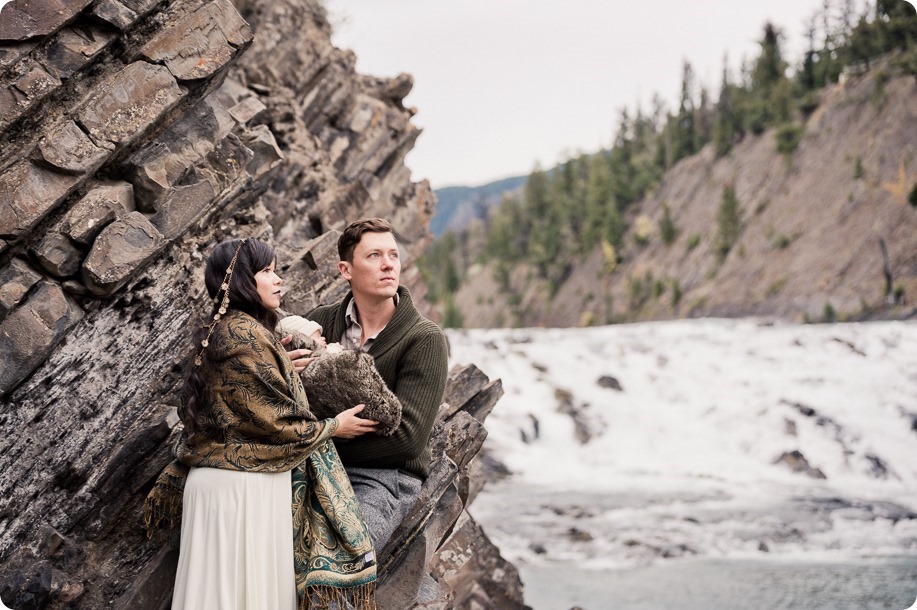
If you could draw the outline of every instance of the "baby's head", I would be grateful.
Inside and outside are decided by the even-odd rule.
[[[324,350],[326,346],[326,341],[322,335],[322,331],[321,326],[317,323],[299,316],[289,316],[282,319],[279,324],[280,332],[284,335],[292,335],[293,339],[290,347],[294,349]]]

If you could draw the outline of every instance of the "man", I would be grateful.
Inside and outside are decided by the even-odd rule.
[[[350,283],[351,291],[340,303],[318,307],[306,317],[320,324],[328,341],[338,341],[347,349],[361,349],[373,356],[377,370],[402,404],[402,421],[392,436],[369,434],[376,425],[368,420],[361,433],[351,439],[336,439],[336,446],[362,508],[377,552],[381,550],[418,496],[421,484],[429,472],[430,453],[429,439],[442,398],[448,371],[448,346],[446,337],[437,325],[421,316],[414,307],[408,290],[399,284],[401,264],[398,248],[390,222],[372,217],[352,222],[338,240],[339,272]],[[296,360],[302,354],[295,350],[289,355]]]

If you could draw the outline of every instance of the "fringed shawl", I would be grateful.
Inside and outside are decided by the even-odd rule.
[[[294,567],[300,609],[346,607],[345,601],[358,610],[375,608],[376,565],[370,536],[348,478],[330,438],[338,427],[335,419],[318,421],[310,411],[303,386],[284,350],[270,332],[245,313],[230,311],[213,333],[202,368],[205,384],[206,412],[196,414],[196,432],[190,439],[183,433],[175,450],[177,459],[163,470],[146,500],[146,523],[150,533],[159,526],[174,527],[180,522],[183,488],[190,467],[207,467],[254,472],[292,472],[291,506],[293,515]]]

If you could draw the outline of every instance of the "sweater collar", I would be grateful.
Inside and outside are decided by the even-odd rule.
[[[399,286],[397,294],[397,302],[395,314],[385,327],[379,332],[368,351],[370,355],[379,356],[397,343],[407,329],[411,327],[419,316],[413,305],[411,296],[407,288],[403,286]],[[347,327],[347,314],[353,302],[353,294],[351,290],[342,302],[339,309],[338,322],[340,328],[336,330],[336,335],[340,336]]]

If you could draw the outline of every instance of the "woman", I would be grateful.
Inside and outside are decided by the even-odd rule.
[[[147,500],[147,525],[152,528],[162,523],[172,527],[181,518],[181,543],[172,610],[278,610],[337,607],[374,608],[375,561],[370,537],[348,479],[330,438],[334,436],[349,438],[373,429],[375,423],[357,417],[361,404],[334,417],[318,421],[310,411],[303,386],[283,348],[272,333],[278,319],[282,280],[275,274],[275,252],[261,241],[252,238],[221,242],[206,261],[205,282],[214,305],[209,323],[196,335],[180,413],[185,429],[176,449],[176,460],[162,472]]]

